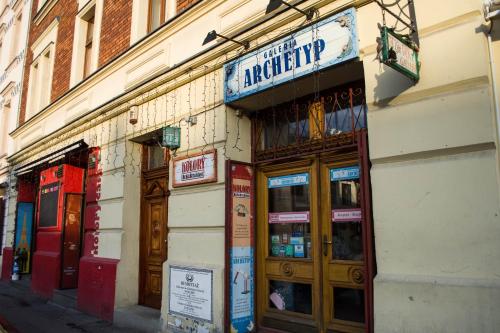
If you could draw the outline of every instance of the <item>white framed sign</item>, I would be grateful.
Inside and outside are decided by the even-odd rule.
[[[200,153],[186,157],[182,157],[174,159],[173,164],[173,169],[174,173],[173,180],[173,187],[179,187],[204,183],[217,182],[217,153],[215,149],[204,153]]]
[[[176,266],[170,266],[169,291],[169,313],[207,321],[212,323],[213,319],[213,270]]]
[[[359,56],[358,39],[356,21],[356,11],[353,7],[315,23],[307,27],[247,54],[224,65],[225,81],[224,102],[229,103],[288,81],[293,80],[316,71],[354,59]]]

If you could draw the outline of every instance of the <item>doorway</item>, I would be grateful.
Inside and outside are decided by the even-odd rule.
[[[365,332],[367,328],[367,305],[366,263],[367,251],[362,182],[360,174],[360,161],[356,152],[350,153],[319,155],[291,162],[264,166],[258,169],[257,180],[257,252],[258,268],[257,289],[258,320],[261,327],[274,328],[291,332]]]
[[[162,289],[162,276],[163,264],[167,258],[167,240],[168,236],[167,215],[168,181],[169,174],[168,171],[167,155],[164,148],[154,145],[143,145],[141,206],[140,241],[140,263],[139,286],[139,304],[157,309],[161,309]]]

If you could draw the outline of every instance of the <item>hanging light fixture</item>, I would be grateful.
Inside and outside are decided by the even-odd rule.
[[[270,0],[268,5],[266,9],[266,14],[268,14],[274,11],[280,7],[282,5],[284,5],[297,11],[301,13],[305,16],[307,20],[311,20],[314,16],[315,11],[314,8],[312,8],[306,11],[304,11],[293,5],[286,2],[282,0]]]
[[[132,105],[129,110],[129,123],[133,125],[135,125],[138,121],[138,109],[139,109],[137,105]]]
[[[247,41],[240,42],[240,41],[235,40],[232,38],[224,36],[219,34],[214,30],[213,30],[208,33],[203,42],[202,45],[204,45],[210,42],[215,40],[218,37],[220,37],[226,40],[228,40],[243,46],[247,50],[250,46],[249,42]]]

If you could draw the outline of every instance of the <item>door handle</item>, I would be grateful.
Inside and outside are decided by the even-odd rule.
[[[327,235],[323,235],[323,255],[326,256],[328,255],[328,245],[333,243],[331,242],[333,241],[328,241],[328,237]]]

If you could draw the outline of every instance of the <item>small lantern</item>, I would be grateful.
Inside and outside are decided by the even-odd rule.
[[[166,147],[172,150],[178,149],[180,146],[180,136],[181,132],[179,127],[168,126],[163,128],[163,132],[162,145],[164,147]]]
[[[130,107],[129,114],[129,123],[133,125],[135,125],[138,121],[138,106],[136,105],[134,105]]]

